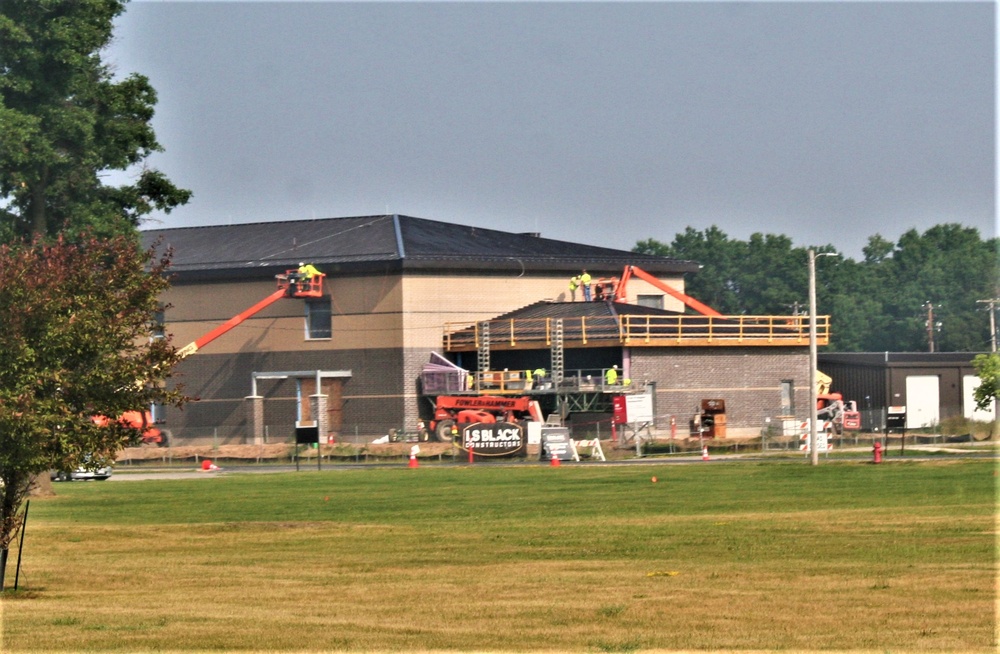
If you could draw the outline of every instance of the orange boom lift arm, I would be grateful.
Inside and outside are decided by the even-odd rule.
[[[300,276],[297,270],[289,270],[282,274],[276,275],[278,286],[276,291],[256,304],[242,312],[190,343],[178,350],[179,358],[183,359],[199,351],[200,348],[226,333],[250,317],[258,313],[278,300],[285,297],[296,298],[321,297],[323,274],[319,273],[307,278]],[[166,445],[163,432],[154,426],[151,413],[148,409],[144,411],[128,411],[120,416],[117,422],[130,427],[143,430],[142,437],[144,442],[162,445]],[[93,416],[91,421],[100,426],[110,423],[111,419],[104,416]]]
[[[679,300],[692,309],[703,315],[721,317],[722,314],[701,302],[671,287],[638,267],[631,265],[627,265],[623,272],[621,280],[616,289],[614,297],[615,301],[623,301],[626,295],[627,282],[633,275],[649,283]]]
[[[322,282],[325,275],[321,273],[306,279],[295,279],[296,271],[288,271],[282,275],[277,275],[278,289],[273,293],[256,304],[231,318],[227,321],[190,343],[179,349],[178,354],[182,359],[197,352],[206,345],[234,328],[247,319],[263,310],[278,300],[286,297],[295,298],[322,297]]]

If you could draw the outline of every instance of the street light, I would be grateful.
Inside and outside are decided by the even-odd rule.
[[[818,465],[819,461],[817,446],[817,390],[816,386],[817,368],[817,339],[816,326],[817,318],[816,295],[816,282],[815,261],[817,256],[837,256],[836,253],[824,253],[816,254],[813,249],[808,249],[809,286],[809,388],[810,424],[809,443],[812,465]]]

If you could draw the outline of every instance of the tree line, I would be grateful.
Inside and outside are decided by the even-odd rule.
[[[702,231],[689,227],[667,244],[652,238],[638,242],[632,251],[694,261],[703,268],[686,280],[686,292],[726,315],[804,315],[808,313],[808,250],[833,255],[816,257],[817,314],[831,316],[831,338],[828,351],[859,352],[871,351],[920,352],[934,351],[983,352],[991,350],[990,305],[983,301],[1000,298],[1000,238],[983,238],[977,229],[950,223],[933,226],[922,233],[911,228],[894,243],[877,234],[869,238],[859,262],[843,255],[832,245],[795,247],[788,236],[756,233],[745,241],[733,239],[715,225]]]

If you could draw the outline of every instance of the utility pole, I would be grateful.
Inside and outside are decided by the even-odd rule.
[[[816,382],[817,374],[817,324],[816,275],[816,258],[822,256],[837,256],[836,253],[817,253],[812,249],[808,249],[809,297],[809,371],[808,375],[809,391],[809,441],[811,465],[817,466],[819,462],[819,454],[817,448],[817,386]]]
[[[931,353],[935,352],[934,339],[934,327],[933,304],[929,301],[925,303],[924,307],[926,307],[928,313],[926,322],[929,351]]]
[[[809,306],[809,369],[808,373],[809,395],[809,443],[811,459],[811,465],[816,466],[819,462],[817,447],[817,407],[816,370],[817,366],[816,295],[815,250],[808,249],[808,284]]]
[[[995,313],[995,307],[1000,301],[997,297],[992,299],[980,300],[976,302],[986,304],[988,305],[990,325],[991,347],[991,352],[997,352],[997,335]]]

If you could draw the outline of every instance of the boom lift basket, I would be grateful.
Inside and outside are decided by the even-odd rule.
[[[278,288],[286,291],[286,295],[290,297],[303,298],[317,298],[322,297],[323,291],[323,279],[325,275],[321,273],[313,276],[307,279],[300,278],[297,270],[288,270],[282,274],[276,275]]]

